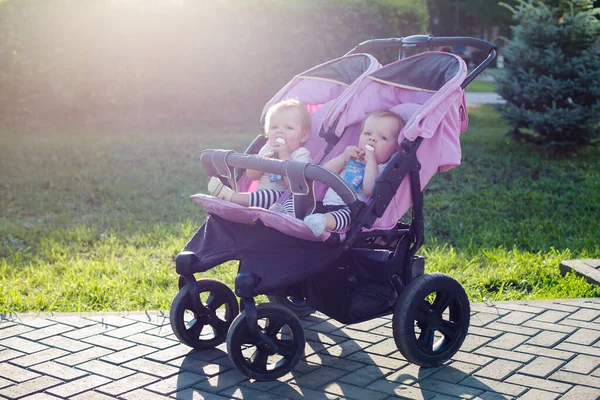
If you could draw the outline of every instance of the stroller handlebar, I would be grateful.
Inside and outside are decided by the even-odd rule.
[[[252,154],[241,154],[225,150],[204,150],[201,154],[201,162],[208,175],[227,178],[227,170],[232,171],[228,176],[234,177],[232,169],[236,168],[257,170],[288,177],[290,184],[290,188],[294,193],[309,194],[313,181],[319,181],[333,189],[348,206],[357,201],[354,193],[337,175],[325,168],[314,164],[263,158]],[[297,171],[302,171],[298,175]]]
[[[373,39],[365,41],[359,44],[349,52],[346,55],[362,52],[366,52],[378,49],[389,48],[400,48],[399,60],[405,57],[405,48],[427,48],[431,51],[433,47],[450,46],[465,46],[472,47],[484,52],[488,53],[488,57],[473,69],[461,85],[463,89],[479,75],[496,57],[496,46],[491,43],[484,40],[470,37],[435,37],[431,35],[415,35],[402,38],[389,38]]]

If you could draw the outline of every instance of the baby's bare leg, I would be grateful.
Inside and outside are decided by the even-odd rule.
[[[233,192],[230,201],[243,206],[249,206],[250,198],[250,193],[246,192]]]

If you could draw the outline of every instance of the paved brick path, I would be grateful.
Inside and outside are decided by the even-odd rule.
[[[600,399],[600,299],[481,303],[472,304],[471,330],[462,348],[453,360],[438,368],[420,368],[405,362],[395,347],[391,331],[391,316],[356,325],[344,326],[319,314],[303,319],[307,337],[306,358],[289,374],[275,382],[251,382],[233,368],[222,346],[213,350],[196,353],[178,342],[170,330],[167,316],[162,312],[109,314],[73,314],[4,316],[0,324],[0,398],[51,399],[173,399],[278,399],[283,398],[336,399],[383,399],[388,398],[433,399],[471,398],[484,399]]]

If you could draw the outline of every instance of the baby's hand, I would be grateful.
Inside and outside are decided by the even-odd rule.
[[[274,151],[270,151],[270,152],[263,154],[262,157],[267,158],[273,158],[275,154]]]
[[[344,150],[343,157],[344,155],[344,160],[345,162],[349,161],[350,158],[361,159],[364,157],[364,151],[360,150],[361,149],[356,146],[349,146]]]
[[[273,146],[273,150],[277,155],[278,159],[284,160],[288,160],[292,157],[291,156],[288,146],[285,144],[275,143]]]

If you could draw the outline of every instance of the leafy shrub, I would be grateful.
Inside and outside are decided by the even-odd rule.
[[[120,124],[219,124],[252,120],[258,124],[258,115],[265,102],[296,74],[313,66],[344,54],[360,42],[375,37],[406,36],[424,32],[427,22],[426,2],[409,0],[297,0],[214,0],[208,1],[164,0],[0,0],[0,110],[0,121],[16,123],[31,121],[56,124],[60,122],[97,124],[107,120]]]
[[[600,32],[600,22],[595,16],[600,9],[594,9],[591,0],[519,0],[513,11],[517,25],[513,27],[513,38],[505,49],[507,64],[506,72],[499,80],[499,93],[508,102],[501,112],[513,127],[512,134],[517,138],[534,142],[559,152],[567,152],[581,146],[593,143],[600,134],[598,123],[600,119],[600,48],[598,39]]]

